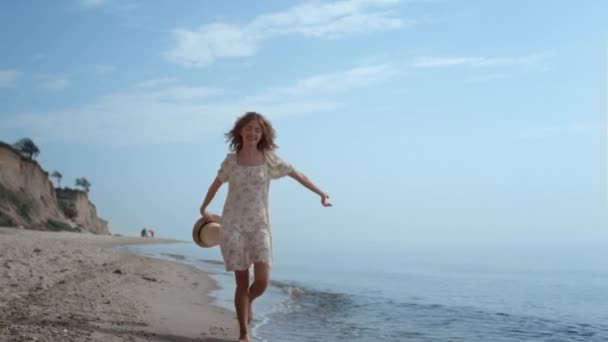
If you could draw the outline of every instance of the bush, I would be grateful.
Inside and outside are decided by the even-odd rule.
[[[15,225],[15,223],[11,217],[10,217],[4,212],[0,210],[0,226],[9,227],[14,227]]]
[[[21,191],[16,192],[9,189],[0,184],[0,203],[4,207],[8,207],[3,204],[7,203],[15,208],[18,214],[22,217],[28,221],[32,220],[31,219],[30,215],[37,211],[37,206],[35,202],[32,197],[25,192]]]
[[[73,228],[68,224],[63,222],[50,219],[48,219],[46,223],[46,227],[48,230],[55,231],[65,231],[76,232],[80,232],[80,229],[77,229]]]
[[[75,203],[73,201],[66,199],[59,199],[58,202],[59,206],[63,212],[65,216],[71,219],[75,218],[78,214]]]

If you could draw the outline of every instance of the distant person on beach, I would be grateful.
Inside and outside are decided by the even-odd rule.
[[[141,237],[143,238],[147,237],[147,232],[146,228],[143,228],[141,232]]]
[[[266,290],[269,282],[269,274],[272,258],[271,229],[268,204],[268,194],[270,181],[288,175],[319,196],[323,206],[330,207],[329,196],[312,183],[307,177],[298,171],[294,167],[277,156],[273,151],[278,147],[275,142],[275,131],[269,121],[259,113],[249,112],[237,119],[232,129],[225,135],[231,151],[221,163],[217,176],[209,188],[200,210],[204,219],[212,222],[217,215],[209,213],[206,209],[223,183],[229,182],[228,192],[223,209],[220,236],[220,246],[226,271],[235,272],[236,287],[234,300],[240,331],[239,342],[249,342],[248,323],[253,319],[252,302]],[[254,280],[250,287],[249,268],[254,264]]]

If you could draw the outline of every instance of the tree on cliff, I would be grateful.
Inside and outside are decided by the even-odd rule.
[[[58,183],[58,188],[62,187],[61,186],[60,181],[61,183],[62,174],[60,172],[56,171],[54,171],[51,176],[52,178],[56,178]]]
[[[36,144],[29,138],[22,138],[14,144],[13,143],[13,147],[23,155],[31,160],[35,159],[35,158],[40,152],[40,151]]]
[[[75,185],[81,187],[88,193],[90,189],[91,185],[91,183],[84,177],[80,178],[77,178],[75,182]]]

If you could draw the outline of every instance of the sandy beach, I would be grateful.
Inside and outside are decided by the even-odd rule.
[[[0,227],[0,341],[198,341],[207,342],[236,340],[238,330],[234,312],[213,305],[209,294],[217,285],[205,272],[186,265],[143,257],[116,250],[114,246],[129,244],[175,242],[171,240],[105,236],[89,234],[44,232]]]

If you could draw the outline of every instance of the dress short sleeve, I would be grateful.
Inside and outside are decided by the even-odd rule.
[[[291,172],[294,171],[294,167],[290,164],[282,159],[272,152],[266,152],[265,154],[267,162],[269,166],[269,174],[272,179],[277,179],[283,177],[287,175]]]
[[[229,153],[226,157],[221,164],[217,177],[223,183],[228,181],[231,173],[234,166],[234,155],[233,153]]]

